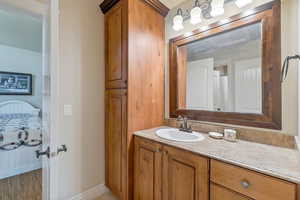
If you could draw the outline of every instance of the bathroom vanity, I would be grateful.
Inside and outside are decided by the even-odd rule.
[[[158,128],[135,132],[135,183],[134,194],[135,200],[145,200],[150,199],[158,200],[162,199],[211,200],[299,200],[300,168],[300,153],[296,150],[249,142],[239,140],[236,144],[222,140],[217,140],[209,138],[207,134],[203,134],[205,139],[199,142],[175,142],[161,138],[156,135],[157,130],[169,128],[167,127],[160,127]]]
[[[170,10],[157,0],[104,0],[100,7],[105,15],[106,59],[106,184],[112,192],[122,200],[286,200],[300,200],[299,188],[300,180],[300,153],[295,150],[239,140],[236,144],[220,140],[213,140],[203,133],[198,142],[172,142],[156,135],[156,130],[168,128],[159,126],[165,125],[165,93],[164,86],[165,17]],[[192,120],[214,124],[218,123],[224,127],[233,125],[240,130],[243,125],[242,134],[252,132],[246,137],[256,137],[261,130],[282,130],[281,60],[281,2],[276,0],[208,25],[169,40],[169,71],[169,119],[175,119],[181,115]],[[246,130],[246,127],[264,128]],[[266,140],[267,136],[258,136]]]

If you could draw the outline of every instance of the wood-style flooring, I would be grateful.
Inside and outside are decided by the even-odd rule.
[[[42,170],[37,170],[28,173],[12,177],[6,179],[0,180],[0,200],[41,200],[42,198]]]

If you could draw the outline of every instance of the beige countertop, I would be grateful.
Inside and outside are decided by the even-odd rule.
[[[255,143],[240,140],[236,143],[228,142],[224,140],[216,140],[209,137],[208,134],[203,134],[205,137],[204,141],[187,143],[183,142],[175,142],[158,137],[154,132],[159,129],[170,128],[170,127],[163,126],[157,128],[139,131],[135,132],[135,135],[144,138],[192,152],[204,156],[222,161],[242,167],[259,172],[289,181],[300,184],[300,152],[296,150]]]

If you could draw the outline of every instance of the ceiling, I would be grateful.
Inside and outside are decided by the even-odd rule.
[[[192,3],[196,0],[159,0],[170,9],[174,8],[181,4],[185,2],[189,3],[192,2]],[[225,4],[226,3],[233,1],[234,0],[225,0]],[[200,0],[200,4],[202,2],[209,1],[211,0]]]
[[[261,23],[254,23],[256,24],[249,25],[220,34],[211,37],[205,38],[189,44],[187,46],[189,60],[193,60],[194,58],[201,59],[209,57],[213,57],[217,59],[223,59],[227,57],[238,56],[244,56],[243,52],[248,56],[252,57],[256,55],[261,49],[254,44],[259,44],[261,40]],[[248,46],[250,42],[254,42],[253,45]],[[243,50],[247,47],[250,49]],[[250,48],[251,47],[255,48]]]
[[[187,0],[160,0],[161,2],[169,8],[171,9],[186,1]]]
[[[20,12],[16,10],[11,10],[3,9],[0,5],[0,45],[4,45],[37,52],[42,52],[42,38],[43,24],[41,19],[33,17],[33,16]]]

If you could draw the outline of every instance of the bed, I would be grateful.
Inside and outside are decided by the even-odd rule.
[[[42,165],[41,160],[36,158],[35,151],[41,149],[42,139],[42,127],[41,123],[42,121],[40,115],[41,111],[30,104],[26,102],[22,101],[6,101],[0,103],[0,160],[1,158],[0,167],[0,179],[2,179],[21,174],[35,170],[40,169]]]

